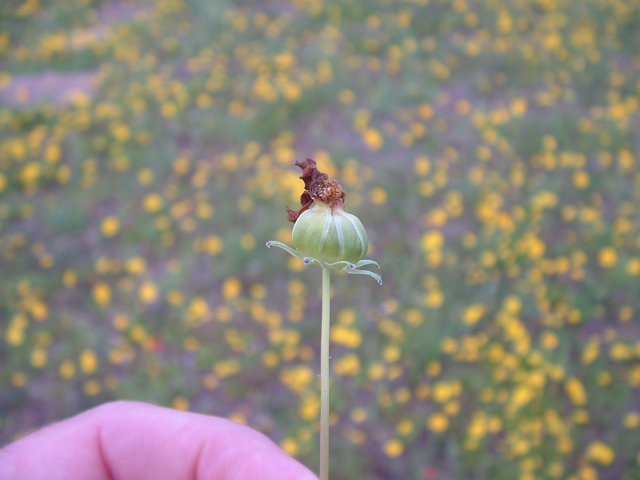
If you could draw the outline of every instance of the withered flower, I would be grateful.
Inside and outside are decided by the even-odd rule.
[[[297,211],[287,208],[288,220],[294,223],[292,235],[296,251],[281,242],[273,241],[267,242],[267,247],[276,246],[282,248],[292,255],[303,260],[305,264],[314,263],[326,268],[343,270],[348,273],[369,275],[382,284],[381,276],[365,270],[356,270],[360,267],[367,265],[379,266],[375,261],[363,259],[368,249],[368,238],[365,228],[357,217],[345,211],[346,194],[336,180],[329,181],[327,175],[319,171],[314,160],[308,158],[304,161],[299,161],[295,164],[303,170],[301,177],[305,185],[305,190],[301,196],[301,208]]]

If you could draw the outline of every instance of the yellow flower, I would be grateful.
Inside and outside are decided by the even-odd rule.
[[[75,375],[75,366],[72,361],[67,359],[62,362],[59,368],[59,373],[61,378],[67,380],[71,378]]]
[[[504,307],[506,311],[514,315],[518,314],[522,306],[521,300],[515,295],[511,295],[506,297],[504,301]]]
[[[587,396],[583,386],[581,382],[575,377],[571,377],[566,381],[565,385],[565,389],[570,399],[574,405],[580,406],[586,404],[587,400]]]
[[[81,352],[80,357],[80,366],[82,370],[85,374],[92,374],[96,372],[98,364],[98,359],[96,354],[92,350],[86,349]]]
[[[272,368],[278,365],[279,361],[279,358],[277,353],[271,350],[264,352],[262,356],[262,361],[265,366],[269,368]]]
[[[405,436],[409,435],[414,431],[415,427],[414,423],[411,419],[405,418],[400,421],[396,426],[396,432],[400,435]]]
[[[307,395],[302,401],[299,410],[300,417],[306,420],[313,420],[317,418],[319,413],[320,405],[320,398],[316,395]]]
[[[340,102],[346,105],[351,104],[355,101],[355,95],[353,91],[348,89],[344,89],[339,92],[339,97],[338,97]]]
[[[640,275],[640,259],[635,257],[630,259],[629,259],[627,263],[627,271],[630,275],[635,276],[636,276]]]
[[[614,461],[615,457],[615,453],[612,447],[600,441],[592,441],[587,447],[585,456],[590,460],[603,466],[608,466]]]
[[[211,373],[206,375],[205,375],[203,379],[203,387],[208,390],[212,390],[216,388],[219,384],[219,380]]]
[[[375,362],[369,366],[368,371],[368,375],[371,380],[376,381],[381,380],[384,376],[386,371],[385,366],[379,362]]]
[[[455,353],[456,352],[458,348],[458,344],[456,340],[455,339],[450,337],[447,337],[442,340],[441,345],[441,349],[444,353],[451,354]]]
[[[145,282],[140,286],[138,293],[139,297],[142,302],[147,304],[152,303],[156,300],[158,292],[157,286],[152,282]]]
[[[12,385],[19,388],[19,387],[23,387],[27,384],[27,379],[26,375],[22,372],[15,372],[11,377],[11,381]]]
[[[633,429],[637,428],[640,424],[640,414],[639,414],[635,412],[630,412],[625,415],[624,420],[623,422],[625,427],[629,429]]]
[[[618,317],[619,321],[624,322],[628,322],[633,316],[634,312],[632,307],[628,305],[624,305],[619,309],[618,313]]]
[[[476,324],[485,313],[485,306],[479,302],[468,307],[463,311],[462,315],[462,319],[464,323],[468,325],[472,325]]]
[[[103,219],[100,227],[102,234],[106,237],[111,237],[115,236],[118,232],[120,228],[120,223],[118,219],[114,216],[108,216]]]
[[[98,394],[101,390],[102,388],[100,384],[97,380],[89,380],[83,384],[83,393],[88,396],[94,396]]]
[[[177,410],[185,411],[189,409],[189,401],[186,397],[182,396],[175,397],[172,403],[172,407]]]
[[[146,270],[146,262],[144,258],[140,257],[132,257],[125,262],[125,269],[129,274],[136,275],[143,274]]]
[[[414,162],[414,171],[416,175],[421,176],[427,176],[431,169],[431,164],[427,156],[421,155],[416,158]]]
[[[386,362],[393,363],[399,360],[401,356],[401,350],[398,346],[394,344],[390,344],[385,347],[382,353],[382,357]]]
[[[558,346],[559,342],[557,335],[553,332],[549,331],[546,331],[541,334],[540,341],[542,347],[548,350],[553,350]]]
[[[188,308],[187,317],[187,321],[194,322],[198,320],[205,321],[209,318],[210,314],[210,309],[208,304],[204,298],[200,297],[194,297],[191,302]]]
[[[438,289],[432,289],[434,290],[429,290],[425,296],[425,302],[427,306],[434,309],[440,307],[444,301],[444,296],[442,292]]]
[[[601,249],[598,255],[598,262],[601,267],[605,268],[609,268],[614,266],[617,262],[617,254],[616,250],[612,247],[607,246]]]
[[[154,178],[154,174],[152,170],[148,168],[142,168],[138,173],[137,177],[140,184],[145,186],[150,184],[153,182]]]
[[[439,375],[441,375],[440,374],[442,370],[442,364],[438,361],[431,361],[426,365],[425,369],[425,373],[431,377],[435,377]]]
[[[214,366],[214,370],[217,375],[221,378],[225,378],[235,374],[240,371],[240,362],[236,359],[229,359],[216,363]]]
[[[115,329],[119,331],[123,331],[128,328],[129,324],[129,320],[127,316],[123,313],[119,313],[114,316],[112,323]]]
[[[384,452],[387,456],[391,458],[395,458],[401,455],[404,451],[404,444],[400,440],[396,439],[391,439],[385,443],[383,448]]]
[[[37,181],[39,177],[41,172],[39,164],[34,162],[31,162],[26,164],[24,168],[21,171],[19,176],[22,183],[27,186],[33,186]]]
[[[447,382],[441,381],[442,382],[437,382],[434,386],[432,395],[434,400],[439,403],[443,403],[447,401],[454,395],[454,391],[451,384]]]
[[[427,421],[427,427],[431,430],[438,433],[444,432],[449,427],[449,421],[447,417],[441,413],[436,413],[431,415]]]
[[[50,163],[56,163],[60,160],[62,153],[60,147],[56,144],[51,144],[46,148],[45,153],[45,160]]]
[[[574,172],[573,179],[573,183],[575,187],[579,189],[583,189],[587,187],[590,183],[590,179],[589,174],[582,170]]]
[[[366,409],[365,409],[361,407],[356,407],[351,411],[350,416],[351,421],[358,424],[364,422],[366,419],[368,415]]]
[[[421,240],[421,244],[422,248],[425,252],[429,252],[440,249],[444,244],[445,239],[443,235],[440,231],[436,230],[430,230],[423,235]]]
[[[216,236],[217,235],[212,235],[205,240],[205,249],[208,254],[213,255],[217,255],[222,252],[223,248],[223,243],[220,237]]]
[[[95,302],[101,306],[105,306],[110,302],[111,298],[111,287],[107,284],[103,282],[96,284],[93,288],[92,294]]]
[[[302,365],[281,371],[280,380],[292,390],[297,393],[303,392],[309,384],[315,377],[312,369],[306,365]]]
[[[342,376],[355,376],[360,372],[361,366],[359,357],[354,353],[350,353],[341,358],[334,364],[333,369],[336,374]]]
[[[222,294],[225,300],[230,300],[235,298],[241,293],[242,287],[241,283],[238,279],[234,277],[230,277],[223,283],[222,288]]]
[[[370,194],[370,198],[371,202],[375,205],[382,205],[386,203],[388,198],[387,192],[382,188],[378,187],[371,190]]]
[[[343,345],[349,348],[357,348],[361,344],[362,338],[360,331],[342,326],[343,325],[337,325],[332,328],[331,333],[331,342],[338,344]]]
[[[127,125],[119,123],[112,126],[112,133],[116,140],[123,142],[127,140],[130,136],[130,131]]]
[[[163,201],[159,194],[151,193],[146,195],[143,199],[143,207],[146,211],[150,213],[154,213],[160,210],[163,205]]]
[[[42,368],[46,365],[48,357],[46,349],[40,348],[35,348],[31,353],[31,364],[36,368]]]
[[[514,117],[519,117],[523,116],[526,112],[528,104],[526,99],[519,97],[513,100],[510,107],[512,113]]]
[[[366,147],[371,151],[377,151],[381,149],[383,145],[384,141],[382,136],[380,132],[373,128],[367,128],[362,135],[362,139]]]
[[[293,456],[297,454],[299,450],[299,446],[298,443],[294,440],[289,438],[285,438],[281,443],[280,445],[283,451],[288,454]]]

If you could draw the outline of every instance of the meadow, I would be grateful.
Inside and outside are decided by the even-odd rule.
[[[155,1],[13,0],[0,2],[0,446],[39,427],[110,400],[131,399],[230,418],[262,432],[314,471],[318,466],[320,269],[264,245],[269,239],[292,243],[285,205],[295,209],[304,187],[294,162],[309,156],[347,191],[347,210],[361,219],[371,239],[368,257],[380,262],[384,286],[365,278],[332,273],[331,479],[337,480],[543,480],[640,479],[640,2],[636,0],[272,0],[159,0]]]

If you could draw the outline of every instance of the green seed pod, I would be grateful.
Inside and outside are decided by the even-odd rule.
[[[345,212],[346,194],[336,180],[328,181],[328,175],[318,171],[315,160],[308,158],[304,161],[295,163],[304,171],[301,177],[305,184],[305,189],[300,198],[301,207],[298,211],[287,208],[287,219],[294,224],[292,235],[295,249],[279,241],[266,241],[266,247],[275,246],[302,260],[306,264],[316,264],[324,268],[339,269],[351,274],[368,275],[382,285],[382,279],[379,275],[367,270],[360,270],[361,267],[371,265],[380,268],[377,262],[363,258],[368,251],[368,236],[360,220],[355,216]]]
[[[347,262],[354,265],[366,255],[368,248],[368,237],[364,227],[357,217],[344,211],[341,202],[336,202],[331,206],[321,201],[314,201],[310,208],[302,213],[294,224],[292,235],[294,244],[298,252],[303,256],[315,258],[326,265],[338,262]]]

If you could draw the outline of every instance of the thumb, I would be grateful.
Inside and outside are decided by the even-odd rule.
[[[114,402],[96,408],[33,433],[0,450],[0,480],[82,478],[124,480],[252,480],[258,478],[265,480],[317,480],[316,476],[305,467],[287,455],[265,436],[250,428],[225,419],[174,410],[137,402]]]

